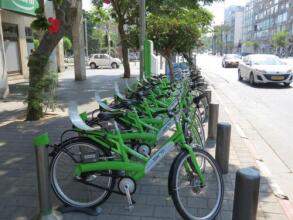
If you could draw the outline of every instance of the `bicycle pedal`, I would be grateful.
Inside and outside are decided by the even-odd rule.
[[[129,212],[133,211],[134,207],[133,201],[131,197],[129,186],[127,183],[124,187],[125,192],[128,204],[128,207],[126,207],[129,211]]]

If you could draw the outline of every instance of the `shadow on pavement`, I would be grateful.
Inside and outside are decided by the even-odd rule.
[[[34,149],[32,145],[32,139],[37,135],[44,132],[48,132],[52,143],[58,143],[62,131],[71,127],[68,117],[57,118],[35,122],[17,122],[4,126],[0,127],[0,192],[1,196],[0,213],[0,219],[16,220],[21,219],[29,220],[35,215],[38,209],[37,178],[36,176],[35,157]],[[136,202],[136,209],[131,213],[125,209],[127,203],[125,197],[113,194],[108,201],[101,206],[103,210],[101,215],[98,219],[142,219],[139,217],[151,217],[156,220],[163,219],[180,219],[168,194],[168,176],[171,164],[177,153],[173,152],[154,169],[148,176],[138,183],[137,192],[133,197]],[[227,220],[231,219],[233,204],[235,173],[239,167],[232,164],[229,166],[230,174],[224,176],[225,188],[225,194],[224,201],[221,213],[217,219],[223,220]],[[263,200],[272,196],[272,192],[265,177],[262,177],[262,183],[260,197]],[[90,219],[97,219],[96,217],[89,217],[82,214],[71,213],[65,215],[63,219],[77,219],[81,220]],[[61,205],[53,195],[55,206]]]

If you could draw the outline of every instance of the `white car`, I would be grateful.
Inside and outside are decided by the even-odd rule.
[[[89,59],[88,65],[92,68],[90,69],[95,69],[99,67],[110,67],[114,69],[115,68],[119,68],[119,67],[121,64],[121,60],[117,58],[114,58],[110,56],[107,54],[92,54]]]
[[[224,68],[231,67],[235,67],[237,68],[241,59],[240,55],[236,54],[227,54],[225,55],[224,56],[222,62],[222,67]]]
[[[243,58],[242,62],[239,63],[238,72],[238,77],[239,81],[245,80],[249,81],[252,86],[259,83],[283,83],[287,88],[293,80],[293,74],[292,70],[289,65],[288,65],[278,57],[274,55],[262,54],[253,54],[247,56]]]

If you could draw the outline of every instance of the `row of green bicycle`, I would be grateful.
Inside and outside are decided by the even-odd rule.
[[[125,196],[129,209],[133,209],[135,203],[132,197],[136,190],[138,182],[155,169],[159,162],[167,158],[173,160],[168,179],[168,191],[180,216],[184,219],[214,219],[218,214],[222,205],[224,189],[221,172],[216,162],[210,154],[205,151],[205,134],[203,125],[207,118],[208,106],[207,96],[202,89],[202,77],[193,71],[184,74],[180,79],[172,83],[163,75],[141,80],[131,85],[126,81],[124,93],[120,92],[119,85],[115,84],[114,102],[107,104],[96,91],[95,98],[100,108],[92,112],[79,113],[76,102],[69,103],[69,116],[73,127],[61,134],[61,142],[53,147],[51,153],[50,176],[51,184],[55,193],[60,200],[67,205],[80,208],[87,207],[95,207],[105,202],[113,192]],[[174,151],[179,152],[175,158],[167,155]],[[74,134],[67,138],[69,132]]]

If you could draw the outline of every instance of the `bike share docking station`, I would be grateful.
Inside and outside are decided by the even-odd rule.
[[[39,205],[40,209],[36,217],[36,220],[60,220],[59,216],[53,211],[53,207],[51,199],[51,194],[49,176],[49,159],[48,155],[49,137],[47,133],[45,133],[35,138],[33,142],[34,144],[36,156],[37,177],[38,181]],[[101,207],[91,208],[79,208],[68,206],[62,206],[56,209],[61,213],[78,212],[93,216],[98,216],[102,211]]]

